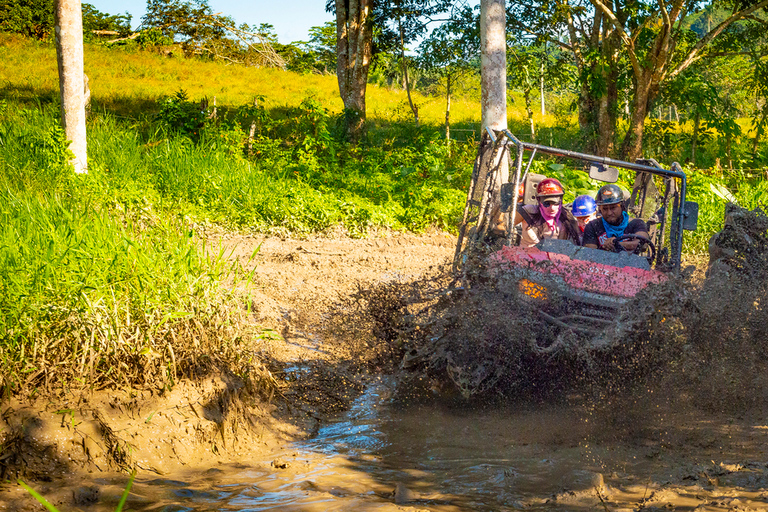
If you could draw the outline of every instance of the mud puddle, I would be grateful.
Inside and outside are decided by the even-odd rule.
[[[707,416],[698,411],[654,410],[648,403],[620,404],[599,410],[576,399],[570,403],[476,408],[430,404],[404,406],[392,400],[394,382],[384,377],[367,390],[348,411],[323,425],[311,439],[291,443],[266,458],[219,466],[205,471],[151,478],[145,474],[138,476],[127,505],[135,511],[260,510],[326,511],[331,510],[419,510],[442,511],[479,510],[768,510],[768,425],[759,419]],[[95,480],[73,492],[86,496],[89,489],[98,489],[98,503],[87,510],[114,510],[126,477]]]

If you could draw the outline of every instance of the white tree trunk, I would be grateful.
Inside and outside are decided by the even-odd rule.
[[[72,162],[76,173],[87,173],[86,121],[85,116],[85,93],[83,47],[83,36],[81,4],[81,0],[57,0],[56,7],[56,23],[55,27],[63,127],[64,127],[67,139],[71,141],[70,149],[74,155]]]
[[[482,129],[489,127],[495,130],[502,130],[507,128],[506,98],[506,48],[505,25],[505,0],[481,0],[481,83]]]
[[[479,202],[484,201],[483,196],[490,202],[488,212],[496,211],[500,198],[500,187],[509,180],[509,160],[507,151],[494,151],[485,129],[497,132],[507,129],[506,90],[506,33],[505,0],[481,0],[481,16],[480,20],[481,38],[481,106],[482,112],[480,168],[472,199]],[[483,233],[495,219],[481,218],[478,223],[478,230]],[[490,176],[495,178],[493,182],[489,182]]]

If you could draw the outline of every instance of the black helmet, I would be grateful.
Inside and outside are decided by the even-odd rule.
[[[614,184],[607,184],[599,189],[596,196],[596,205],[606,205],[619,203],[623,203],[624,199],[624,194],[620,187]]]

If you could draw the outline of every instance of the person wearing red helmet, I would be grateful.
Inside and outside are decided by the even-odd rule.
[[[577,222],[569,210],[563,207],[563,200],[564,190],[560,182],[553,178],[546,178],[538,184],[536,193],[537,205],[523,205],[518,209],[514,224],[522,223],[520,247],[530,247],[536,245],[541,239],[568,239],[578,246],[580,239],[580,230]]]
[[[630,220],[624,204],[624,192],[617,185],[609,184],[600,188],[596,197],[596,204],[602,217],[589,222],[584,230],[583,245],[589,248],[597,248],[618,253],[623,250],[631,252],[636,250],[641,241],[637,239],[615,242],[620,236],[632,234],[645,238],[649,238],[647,226],[642,219],[634,219]]]

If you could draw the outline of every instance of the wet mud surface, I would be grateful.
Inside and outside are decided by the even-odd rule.
[[[122,414],[100,415],[118,440],[133,439],[133,461],[145,457],[127,504],[134,510],[435,510],[768,510],[768,318],[761,256],[729,254],[705,281],[698,274],[651,289],[621,313],[623,328],[612,331],[610,340],[583,351],[576,339],[565,339],[542,358],[538,341],[543,333],[526,304],[492,282],[455,295],[444,293],[450,282],[442,265],[452,256],[454,239],[440,232],[418,237],[406,235],[374,240],[336,240],[224,239],[235,258],[256,268],[250,294],[255,305],[254,320],[278,333],[268,353],[279,393],[273,397],[236,399],[238,386],[223,379],[208,389],[191,384],[176,400],[208,405],[182,422],[147,396],[138,396],[132,426]],[[40,470],[32,484],[64,510],[113,510],[129,477],[117,467],[97,467],[86,458],[62,471],[54,462],[85,452],[61,435],[49,475]],[[13,483],[0,484],[0,510],[40,510],[38,505]],[[50,415],[48,436],[76,424],[63,415],[31,409],[29,417]],[[240,412],[224,422],[229,403],[238,404]],[[4,409],[6,425],[18,418]],[[153,409],[166,411],[147,422]],[[250,259],[259,243],[259,257]]]

